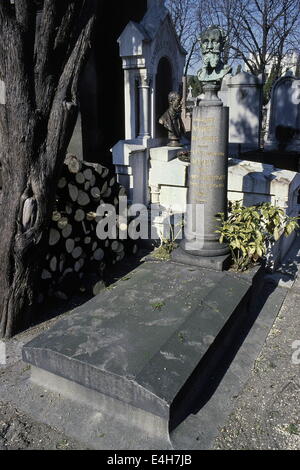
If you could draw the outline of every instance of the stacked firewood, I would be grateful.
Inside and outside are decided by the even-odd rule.
[[[40,303],[48,296],[54,296],[66,301],[74,291],[80,289],[85,275],[92,273],[98,275],[100,280],[106,268],[110,265],[121,261],[128,254],[136,254],[138,250],[137,244],[129,238],[125,240],[99,239],[96,232],[98,222],[101,218],[97,213],[98,207],[103,204],[110,204],[115,207],[118,215],[119,197],[126,194],[125,188],[118,184],[115,175],[108,169],[99,164],[95,164],[78,160],[74,155],[67,155],[57,189],[56,200],[49,232],[49,244],[42,274],[42,285],[40,299]],[[97,289],[99,283],[94,288],[94,294],[98,294]]]

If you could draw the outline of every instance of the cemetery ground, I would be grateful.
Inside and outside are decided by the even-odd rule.
[[[40,306],[39,318],[30,328],[0,344],[0,449],[193,450],[220,449],[300,449],[299,394],[300,343],[298,306],[300,293],[300,238],[280,241],[272,255],[281,264],[277,272],[269,274],[257,265],[247,272],[223,271],[230,261],[229,250],[216,233],[215,214],[226,213],[227,199],[249,205],[265,202],[279,207],[291,216],[299,216],[300,203],[299,148],[299,80],[288,73],[274,83],[268,112],[265,108],[264,156],[255,154],[261,140],[263,80],[244,71],[231,76],[224,59],[225,33],[213,25],[199,37],[203,63],[197,75],[204,91],[204,99],[183,99],[183,115],[192,137],[190,164],[176,159],[176,144],[183,138],[178,109],[170,98],[181,87],[186,54],[176,35],[172,18],[163,0],[148,0],[144,18],[120,27],[119,52],[124,73],[125,128],[117,118],[122,103],[106,90],[121,90],[121,81],[114,87],[112,70],[106,83],[95,57],[106,57],[95,50],[79,87],[80,69],[90,41],[93,22],[91,7],[83,35],[70,41],[66,31],[72,31],[78,4],[62,22],[57,9],[58,34],[45,35],[49,0],[43,7],[43,14],[37,9],[30,50],[38,58],[16,55],[17,67],[5,63],[1,96],[3,151],[12,158],[2,160],[5,185],[12,188],[20,206],[12,204],[5,187],[3,193],[3,253],[8,253],[1,273],[14,273],[12,283],[4,283],[6,293],[1,324],[1,336],[11,338],[16,330],[12,320],[22,311],[22,301],[33,296],[32,276],[25,277],[34,267],[34,256],[29,256],[43,235],[39,216],[41,207],[46,216],[55,199],[37,302]],[[140,260],[125,257],[138,251],[132,235],[126,240],[100,236],[110,213],[121,206],[120,197],[127,194],[130,200],[149,208],[149,203],[173,210],[177,203],[203,206],[203,234],[193,219],[194,212],[186,210],[185,238],[169,260],[159,260],[142,254]],[[75,116],[76,89],[80,100],[82,144],[68,154],[54,195],[45,182],[57,183],[58,170]],[[8,20],[15,9],[17,23],[29,23],[17,1],[15,6],[0,8],[6,23],[2,42],[23,51],[22,36]],[[257,230],[250,250],[241,249],[255,260],[263,254]],[[106,156],[111,147],[113,168],[85,161],[85,155],[97,162],[100,155]],[[16,155],[20,163],[15,174],[29,175],[26,191],[23,178],[11,177]],[[253,162],[226,158],[253,150]],[[70,56],[63,59],[64,42],[76,45]],[[58,69],[50,71],[47,50],[57,59]],[[35,100],[29,100],[29,81],[35,76]],[[14,243],[10,246],[9,236],[19,214]],[[158,124],[168,112],[172,127],[163,119],[164,130]],[[273,212],[274,240],[280,236]],[[162,222],[158,216],[153,223],[159,234]],[[289,171],[283,170],[280,161],[287,158]],[[110,271],[110,278],[102,283],[102,273]],[[120,230],[131,231],[119,218]],[[11,139],[10,124],[17,138]],[[41,80],[48,72],[52,80]],[[27,264],[20,262],[25,252]]]
[[[299,415],[300,397],[299,364],[293,364],[292,358],[296,353],[292,346],[295,341],[299,340],[300,320],[298,308],[300,297],[300,279],[278,272],[270,277],[276,282],[281,279],[279,284],[270,296],[271,302],[267,309],[271,312],[272,308],[279,303],[281,307],[272,327],[263,338],[257,325],[253,326],[216,391],[200,411],[181,425],[180,448],[189,450],[224,449],[247,449],[251,450],[274,449],[300,449],[300,428]],[[83,404],[79,404],[60,395],[40,387],[29,385],[30,367],[21,361],[21,347],[32,339],[55,325],[58,320],[69,315],[69,310],[57,317],[57,306],[52,306],[52,310],[45,313],[41,322],[7,342],[8,359],[6,366],[0,366],[1,381],[0,424],[0,449],[57,449],[64,450],[97,448],[110,449],[122,449],[122,434],[129,431],[125,428],[114,429],[109,422],[97,421],[97,413],[93,413]],[[300,261],[300,238],[298,237],[289,255],[289,265],[299,273]],[[112,273],[109,283],[128,274],[136,265],[136,261],[132,258]],[[137,449],[147,449],[143,440],[139,441],[130,429]],[[70,310],[79,303],[80,299],[75,297],[69,306]],[[176,429],[172,440],[178,445],[178,433]],[[243,368],[239,378],[233,373]]]

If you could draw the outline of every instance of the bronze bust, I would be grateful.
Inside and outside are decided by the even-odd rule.
[[[165,127],[168,131],[168,140],[169,138],[168,146],[175,147],[181,146],[180,141],[181,137],[185,134],[185,130],[184,125],[181,118],[182,102],[181,96],[176,92],[173,91],[168,94],[169,107],[167,111],[163,114],[159,120],[159,123]]]
[[[226,75],[231,72],[231,67],[223,63],[223,54],[226,38],[224,31],[219,26],[211,26],[203,33],[199,39],[200,41],[200,46],[202,54],[204,67],[198,72],[198,80],[203,83],[212,82],[220,82],[224,77]]]

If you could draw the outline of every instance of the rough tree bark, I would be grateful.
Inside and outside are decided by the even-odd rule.
[[[74,127],[77,115],[77,89],[80,72],[89,49],[94,20],[93,12],[87,9],[88,0],[44,0],[40,26],[36,28],[36,2],[29,0],[15,0],[15,7],[11,5],[10,0],[0,0],[0,78],[5,82],[6,92],[6,106],[0,105],[0,154],[3,176],[3,195],[0,213],[1,228],[0,235],[0,337],[8,338],[29,324],[33,310],[41,263],[46,243],[46,236],[54,201],[55,191],[70,137]]]

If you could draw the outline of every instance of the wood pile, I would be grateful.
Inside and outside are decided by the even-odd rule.
[[[100,240],[96,233],[97,224],[101,218],[97,214],[98,207],[103,203],[113,205],[118,215],[119,197],[127,195],[124,187],[118,184],[114,173],[102,165],[81,161],[72,155],[67,155],[57,189],[56,200],[49,232],[49,245],[42,274],[42,283],[39,303],[43,302],[47,296],[54,296],[66,301],[74,291],[79,290],[84,276],[89,273],[94,273],[101,279],[106,268],[110,265],[122,261],[126,254],[136,254],[138,250],[137,243],[129,239],[125,240]],[[98,293],[103,284],[100,280],[94,287],[94,295]]]

